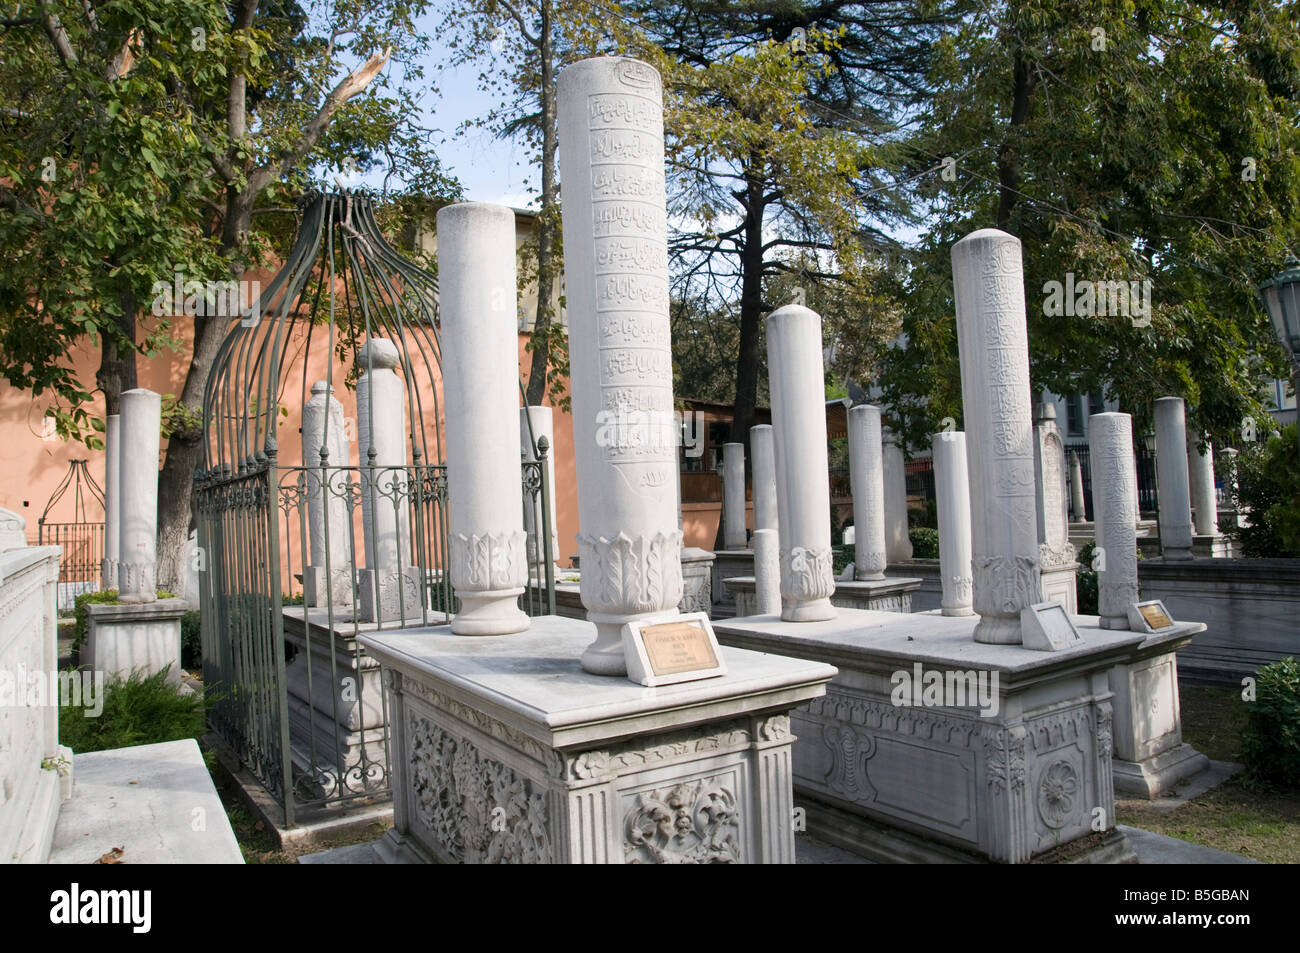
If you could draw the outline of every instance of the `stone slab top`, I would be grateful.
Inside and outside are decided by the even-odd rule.
[[[882,580],[836,580],[837,591],[841,589],[848,592],[887,594],[897,592],[910,592],[919,588],[926,581],[919,577],[890,577]],[[726,577],[722,581],[726,586],[749,590],[755,588],[755,576]]]
[[[89,603],[85,606],[88,616],[98,621],[119,622],[150,621],[164,621],[179,617],[197,608],[196,604],[183,597],[157,599],[153,602],[141,603]]]
[[[50,864],[90,864],[115,847],[123,847],[122,864],[243,864],[242,854],[195,739],[182,740],[73,755],[73,796],[61,806],[49,860]],[[203,817],[203,830],[195,830],[194,820]]]
[[[1206,628],[1203,623],[1181,622],[1166,632],[1151,634],[1099,628],[1097,616],[1078,615],[1071,617],[1085,644],[1056,652],[1037,651],[1019,646],[976,643],[972,638],[979,616],[947,617],[936,610],[908,614],[873,610],[839,608],[837,618],[821,622],[789,623],[774,615],[760,615],[714,621],[714,628],[722,641],[805,658],[816,658],[838,666],[889,669],[918,662],[944,668],[997,670],[1010,681],[1033,678],[1077,666],[1092,668],[1101,663],[1109,665],[1140,652],[1172,651]]]
[[[446,626],[365,634],[360,642],[386,666],[503,720],[555,748],[671,729],[771,710],[792,708],[824,694],[826,684],[838,671],[829,664],[723,647],[727,675],[654,688],[644,687],[624,677],[597,676],[583,671],[579,661],[582,651],[595,638],[595,626],[587,621],[546,615],[534,618],[528,631],[504,636],[457,636]]]

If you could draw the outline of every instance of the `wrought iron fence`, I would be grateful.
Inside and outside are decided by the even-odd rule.
[[[102,515],[104,508],[103,493],[91,474],[85,459],[73,459],[66,474],[49,499],[38,521],[38,545],[56,545],[62,547],[57,586],[57,607],[60,614],[74,610],[76,595],[100,590],[103,574],[105,525],[102,519],[97,522],[88,518],[96,512]],[[69,512],[73,521],[57,521],[50,518],[56,507]]]
[[[283,809],[289,826],[306,811],[351,801],[386,797],[389,792],[389,723],[378,665],[367,656],[357,637],[366,632],[446,624],[457,609],[450,573],[446,466],[374,467],[276,467],[269,458],[232,475],[223,473],[198,486],[199,546],[218,557],[207,565],[200,594],[205,682],[210,701],[209,723]],[[535,517],[528,547],[530,584],[519,598],[528,615],[554,614],[554,566],[546,440],[540,439],[536,461],[521,463],[522,506]],[[388,580],[344,557],[340,566],[333,553],[362,554],[362,526],[367,506],[375,522],[386,508],[398,533]],[[325,565],[312,565],[312,533],[343,532],[343,547],[319,546]],[[320,518],[333,505],[335,518]]]
[[[1135,465],[1138,488],[1138,500],[1139,508],[1144,514],[1158,511],[1158,501],[1155,452],[1145,446],[1137,446],[1135,450]],[[1075,454],[1080,462],[1084,487],[1084,497],[1086,520],[1095,521],[1093,498],[1089,444],[1085,442],[1065,444],[1064,448],[1067,459],[1071,453]],[[1073,500],[1070,499],[1070,513],[1073,514]],[[1072,490],[1067,481],[1067,489]]]

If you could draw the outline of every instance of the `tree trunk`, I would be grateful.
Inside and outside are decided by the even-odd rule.
[[[1027,122],[1030,98],[1035,83],[1022,50],[1018,47],[1014,53],[1013,72],[1012,109],[1007,133],[999,150],[998,163],[999,196],[995,222],[999,229],[1007,230],[1012,212],[1020,197],[1019,188],[1021,178],[1018,151],[1018,128]]]
[[[119,347],[117,338],[105,332],[101,337],[101,364],[96,376],[97,385],[105,396],[105,417],[119,414],[121,392],[138,387],[136,351]],[[119,291],[118,299],[122,312],[115,322],[123,338],[128,341],[135,341],[137,301],[130,287],[124,287]]]
[[[189,557],[187,543],[193,521],[192,504],[194,475],[202,460],[203,441],[202,403],[207,380],[217,353],[234,317],[196,318],[194,349],[180,399],[184,415],[177,418],[168,444],[159,484],[157,558],[158,587],[179,593],[183,588]],[[227,209],[222,236],[222,252],[232,256],[248,230],[256,196],[230,189],[227,194]],[[232,257],[231,275],[238,283],[245,270],[242,261]]]
[[[765,211],[763,183],[758,175],[750,171],[744,201],[746,208],[744,249],[741,254],[742,289],[740,304],[740,331],[737,360],[736,388],[730,441],[740,443],[745,447],[746,468],[749,467],[749,432],[754,423],[761,356],[759,349],[761,323],[764,312],[762,292],[763,264],[763,220]],[[723,531],[721,518],[715,548],[721,548]]]
[[[540,405],[545,397],[550,353],[550,332],[553,316],[551,302],[554,289],[556,249],[555,234],[558,223],[555,176],[556,152],[556,117],[553,57],[549,0],[544,0],[540,5],[541,18],[539,44],[541,67],[540,104],[542,119],[542,204],[539,218],[537,287],[538,297],[533,329],[530,341],[531,360],[526,393],[527,405]]]

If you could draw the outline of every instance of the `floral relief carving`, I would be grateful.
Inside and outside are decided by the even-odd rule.
[[[995,796],[1007,793],[1018,794],[1024,790],[1026,771],[1026,730],[1018,726],[1009,729],[992,731],[984,737],[984,753],[986,769],[986,781]]]
[[[1080,787],[1078,772],[1072,764],[1065,760],[1057,760],[1051,764],[1042,772],[1039,783],[1038,800],[1038,811],[1044,823],[1053,830],[1063,828],[1074,814]]]
[[[790,550],[782,550],[780,554],[781,563],[782,595],[795,600],[811,600],[831,597],[836,592],[832,569],[832,554],[830,549],[813,550],[803,547],[795,547]]]
[[[453,736],[423,716],[414,715],[409,718],[411,770],[416,815],[446,853],[459,863],[482,863],[533,864],[553,862],[553,850],[548,830],[548,807],[545,793],[535,790],[531,782],[515,774],[509,767],[485,757],[471,742]]]
[[[1103,769],[1108,765],[1113,755],[1113,731],[1112,727],[1113,719],[1111,702],[1100,702],[1097,706],[1097,728],[1096,735],[1098,760]]]
[[[624,828],[625,861],[629,863],[694,864],[737,863],[741,861],[740,836],[740,818],[735,791],[715,777],[691,783],[686,782],[636,795],[625,815]]]
[[[631,537],[622,532],[612,539],[587,535],[578,535],[579,554],[583,571],[580,576],[580,587],[583,604],[590,610],[611,614],[630,614],[660,611],[676,607],[682,599],[683,585],[680,560],[682,534],[680,530],[649,536]]]
[[[450,551],[452,582],[457,589],[469,591],[484,591],[517,588],[527,583],[526,533],[519,531],[506,533],[469,535],[458,533],[452,534]]]
[[[977,556],[973,561],[974,590],[979,602],[974,608],[981,614],[1013,614],[1038,601],[1037,597],[1039,568],[1035,558],[1022,555],[1011,557],[998,555],[994,556]]]

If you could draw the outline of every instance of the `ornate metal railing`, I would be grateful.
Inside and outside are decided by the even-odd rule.
[[[448,622],[457,607],[450,576],[446,466],[366,467],[276,467],[273,456],[260,455],[236,473],[220,472],[197,484],[200,548],[216,557],[206,563],[200,588],[204,673],[211,727],[283,809],[288,827],[309,811],[361,799],[379,799],[389,795],[388,713],[377,666],[366,654],[357,636],[382,629],[434,626]],[[546,440],[540,438],[535,461],[521,463],[521,492],[529,536],[530,585],[520,597],[520,605],[530,616],[555,613],[554,566]],[[396,533],[395,601],[363,595],[363,586],[376,586],[376,577],[355,566],[365,552],[363,524],[390,515]],[[312,566],[311,533],[324,530],[323,566]],[[343,533],[341,541],[328,540],[330,532]]]
[[[105,525],[102,519],[97,522],[90,519],[90,515],[103,515],[104,500],[102,491],[90,472],[85,459],[73,459],[66,474],[49,499],[38,521],[38,545],[56,545],[62,547],[57,586],[57,608],[60,613],[72,611],[77,595],[100,590],[103,576]],[[51,519],[52,512],[57,506],[73,517],[71,521],[58,521]]]

